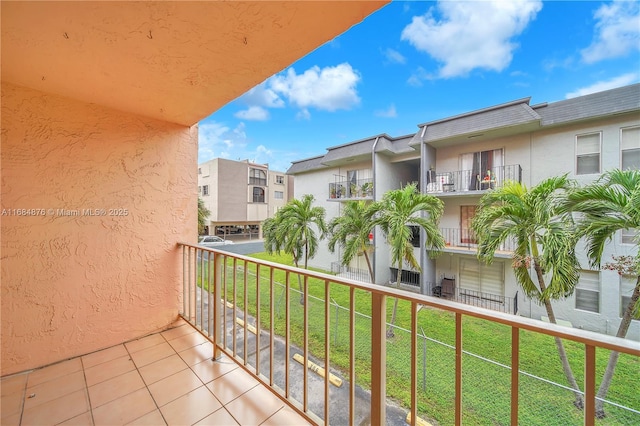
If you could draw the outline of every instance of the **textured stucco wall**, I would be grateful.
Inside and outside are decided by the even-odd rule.
[[[196,235],[196,179],[197,129],[140,117],[3,83],[2,88],[2,283],[2,368],[3,375],[43,365],[110,346],[164,327],[175,319],[181,302],[181,258],[175,242],[194,240]],[[16,209],[45,209],[36,216],[17,216]],[[100,209],[97,216],[90,216],[82,209]],[[74,216],[62,215],[63,208]]]

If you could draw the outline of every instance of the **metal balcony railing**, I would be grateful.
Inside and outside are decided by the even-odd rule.
[[[458,228],[439,228],[445,242],[445,250],[449,248],[465,249],[474,251],[477,250],[477,240],[474,232],[472,229]],[[514,239],[508,239],[498,247],[497,251],[506,253],[515,251],[516,243]]]
[[[292,408],[314,424],[389,424],[388,412],[398,413],[395,404],[387,405],[387,392],[400,389],[409,424],[418,425],[419,416],[440,424],[531,424],[595,424],[596,383],[602,375],[602,361],[611,350],[620,352],[620,362],[628,363],[626,373],[614,377],[633,390],[639,380],[640,343],[573,328],[569,328],[442,299],[287,266],[189,244],[180,244],[183,262],[182,317],[214,343],[214,358],[224,353]],[[579,391],[543,378],[550,368],[562,376],[560,362],[536,359],[545,344],[555,350],[554,339],[537,339],[536,334],[568,340],[567,349],[580,384]],[[606,401],[607,424],[638,424],[640,404],[636,391],[613,395],[631,402]],[[400,303],[399,311],[407,328],[393,327],[395,337],[386,338],[387,316],[396,297]],[[500,360],[486,359],[480,352],[494,345],[504,345]],[[584,396],[584,410],[578,410],[571,404],[576,394]],[[444,333],[442,321],[448,321],[450,333]],[[476,340],[482,332],[490,342]],[[546,361],[543,370],[536,370],[541,361]],[[401,400],[401,395],[390,393],[389,397]],[[429,408],[436,403],[443,404],[437,409]],[[536,338],[535,348],[529,342]]]
[[[329,185],[329,198],[334,199],[373,198],[373,179],[369,178],[370,179],[362,179],[355,181],[343,181],[331,183]]]
[[[427,291],[434,296],[451,300],[468,305],[480,307],[494,311],[507,313],[516,315],[518,312],[518,291],[516,291],[513,297],[482,292],[462,288],[455,286],[447,292],[443,292],[441,285],[434,283],[427,283],[428,288]]]
[[[339,262],[331,262],[331,272],[341,277],[355,280],[362,281],[369,283],[371,280],[369,272],[365,270],[344,265]]]
[[[517,164],[490,168],[492,169],[481,171],[465,170],[439,173],[432,171],[427,171],[427,193],[446,193],[453,192],[484,191],[500,187],[507,181],[522,182],[522,167]]]

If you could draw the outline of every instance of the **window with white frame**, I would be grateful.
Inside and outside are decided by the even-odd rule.
[[[276,175],[276,183],[279,184],[284,184],[284,176],[282,175]]]
[[[265,201],[265,192],[263,188],[258,187],[254,187],[253,190],[253,202],[256,203],[264,203]]]
[[[204,196],[208,196],[209,194],[209,185],[205,185],[203,186],[202,187],[202,195]]]
[[[266,186],[267,184],[267,175],[266,171],[261,169],[251,168],[249,171],[249,184],[254,185],[259,185]]]
[[[621,129],[621,167],[623,170],[628,169],[640,170],[640,127],[634,127],[632,128],[625,128]]]
[[[624,244],[635,244],[639,242],[638,239],[638,230],[634,229],[623,229],[621,232],[621,243]]]
[[[285,198],[282,196],[284,195],[283,191],[275,191],[274,194],[274,198],[277,199],[281,199]]]
[[[599,271],[595,271],[581,270],[579,281],[575,291],[575,308],[580,310],[599,313],[600,283],[600,275]]]
[[[576,136],[576,175],[591,174],[595,174],[600,173],[600,158],[601,136],[601,132]]]
[[[628,275],[622,275],[620,282],[620,317],[622,317],[631,300],[632,295],[637,282],[637,277],[632,276]]]

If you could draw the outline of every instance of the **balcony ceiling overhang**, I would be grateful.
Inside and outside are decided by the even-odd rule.
[[[2,81],[128,112],[184,125],[192,125],[324,43],[344,32],[390,1],[388,0],[362,1],[281,1],[107,2],[97,1],[79,2],[47,1],[41,2],[1,1],[1,15]]]

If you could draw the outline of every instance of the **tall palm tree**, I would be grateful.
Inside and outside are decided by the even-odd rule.
[[[442,201],[430,195],[419,193],[416,183],[407,185],[403,188],[386,192],[381,201],[374,203],[372,209],[375,214],[374,225],[379,225],[386,238],[390,249],[392,264],[397,267],[396,287],[400,287],[403,266],[405,262],[414,269],[420,271],[420,265],[414,254],[414,249],[411,242],[413,234],[412,226],[418,226],[426,232],[425,244],[431,255],[435,255],[444,248],[444,240],[438,228],[438,223],[444,209]],[[395,323],[398,301],[396,297],[394,304],[391,321],[387,333],[387,337],[394,337],[393,327]]]
[[[273,218],[266,220],[263,225],[263,230],[265,249],[269,254],[282,251],[292,255],[295,266],[299,267],[300,261],[304,259],[304,269],[308,268],[308,260],[315,255],[319,244],[319,238],[324,238],[327,231],[324,208],[312,205],[314,200],[312,195],[306,194],[299,200],[294,198],[278,211]],[[304,302],[300,277],[298,278],[301,295],[301,303]],[[320,235],[315,234],[317,229]]]
[[[370,204],[364,201],[350,201],[345,203],[341,215],[333,219],[329,224],[328,229],[331,236],[328,244],[330,252],[334,252],[337,244],[343,248],[341,262],[344,265],[348,265],[355,256],[359,254],[363,254],[367,265],[371,282],[373,282],[373,272],[368,251],[370,246],[369,239],[369,235],[373,228],[373,216],[374,212]]]
[[[527,296],[545,307],[549,321],[555,324],[556,319],[552,305],[552,300],[562,299],[572,294],[579,279],[579,265],[575,251],[576,238],[571,216],[561,211],[562,200],[568,191],[574,187],[574,183],[565,176],[548,178],[530,189],[518,182],[508,182],[502,187],[488,192],[480,199],[478,211],[472,222],[472,227],[478,238],[478,258],[488,263],[492,262],[496,250],[508,239],[515,239],[516,247],[513,256],[513,266],[515,277]],[[578,408],[583,408],[583,399],[571,368],[561,339],[556,337],[555,342],[567,381],[574,390],[575,404]],[[532,265],[537,284],[529,274]]]
[[[600,267],[605,244],[620,230],[627,229],[636,231],[636,250],[635,267],[628,268],[628,272],[633,272],[636,276],[636,283],[629,303],[625,309],[616,336],[625,338],[633,317],[638,315],[640,295],[640,250],[638,250],[640,234],[640,170],[620,170],[616,169],[607,172],[594,183],[570,193],[567,205],[570,210],[581,214],[578,225],[580,235],[585,237],[587,242],[587,252],[592,267]],[[618,351],[612,351],[600,386],[597,394],[596,405],[596,414],[600,418],[605,416],[603,400],[606,396],[614,374],[619,355]]]
[[[210,210],[207,209],[202,199],[198,197],[198,235],[202,235],[204,233],[204,229],[206,225],[206,218],[211,214]]]

